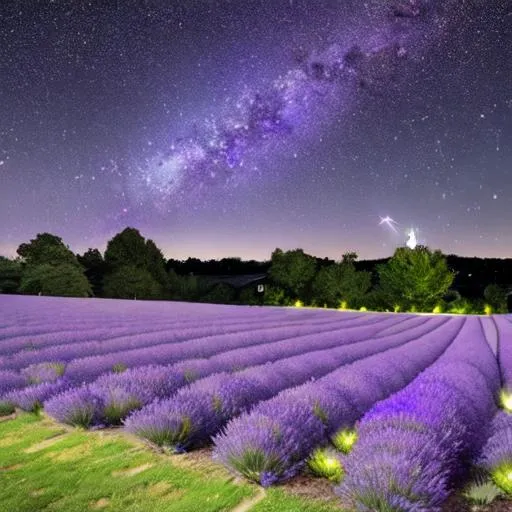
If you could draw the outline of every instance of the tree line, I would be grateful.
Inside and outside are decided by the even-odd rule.
[[[38,234],[34,239],[20,245],[15,259],[0,257],[0,293],[11,293],[79,297],[97,297],[131,299],[175,300],[220,303],[283,305],[301,305],[333,308],[390,311],[468,313],[507,312],[506,290],[493,282],[484,289],[483,297],[471,298],[464,297],[452,287],[457,273],[447,264],[447,258],[439,250],[433,251],[422,245],[412,250],[406,247],[398,247],[392,257],[374,265],[371,270],[362,270],[356,252],[347,252],[338,261],[317,258],[299,249],[284,251],[278,248],[274,250],[269,262],[243,261],[239,258],[225,258],[219,261],[202,262],[194,257],[185,261],[167,260],[152,240],[144,238],[137,229],[128,227],[109,240],[104,255],[97,249],[89,249],[83,255],[73,253],[58,236],[48,233]],[[208,275],[225,275],[260,274],[266,277],[263,292],[258,291],[256,285],[245,286],[240,291],[223,282],[213,282],[204,275],[196,274],[197,269]]]

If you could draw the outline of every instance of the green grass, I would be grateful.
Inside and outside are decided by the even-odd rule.
[[[266,490],[266,498],[252,507],[249,512],[343,512],[338,503],[334,501],[331,502],[314,500],[308,500],[290,495],[279,488],[271,488]]]
[[[0,511],[32,512],[45,511],[79,512],[99,510],[107,512],[119,511],[128,512],[181,512],[197,510],[202,512],[231,511],[239,504],[257,495],[257,487],[234,479],[220,466],[203,457],[160,455],[121,431],[89,431],[65,428],[44,417],[23,413],[16,418],[0,422]],[[337,506],[312,500],[307,501],[290,495],[281,489],[270,489],[263,500],[250,508],[251,512],[328,512],[341,511]]]

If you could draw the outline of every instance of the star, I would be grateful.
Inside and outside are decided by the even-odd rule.
[[[389,226],[396,234],[397,232],[397,231],[394,225],[395,224],[399,224],[389,216],[385,216],[387,217],[380,217],[380,220],[379,225],[385,224]]]

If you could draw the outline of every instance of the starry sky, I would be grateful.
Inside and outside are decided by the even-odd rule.
[[[307,253],[336,259],[351,249],[363,260],[388,256],[406,241],[408,231],[415,228],[418,241],[449,254],[512,258],[512,0],[111,0],[1,0],[0,17],[0,254],[14,256],[16,247],[44,230],[61,236],[75,253],[91,247],[105,248],[107,240],[127,226],[137,227],[145,237],[152,238],[168,257],[268,259],[274,248],[303,248]],[[379,223],[389,215],[397,224]]]

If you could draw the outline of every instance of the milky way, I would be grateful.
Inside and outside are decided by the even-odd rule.
[[[92,247],[104,248],[108,239],[128,225],[155,240],[168,257],[269,257],[273,248],[301,248],[313,254],[335,258],[352,249],[364,258],[389,256],[397,245],[404,244],[412,227],[421,242],[445,252],[469,255],[506,256],[512,253],[510,202],[512,187],[512,3],[501,0],[191,0],[126,0],[122,2],[9,0],[0,3],[0,101],[0,254],[15,255],[16,247],[44,230],[59,235],[77,252]],[[397,233],[378,225],[387,216],[397,221]]]
[[[266,89],[254,91],[248,88],[236,100],[227,114],[209,117],[195,134],[175,141],[167,151],[146,159],[130,177],[130,190],[136,201],[149,200],[164,212],[170,203],[181,204],[192,200],[194,196],[204,198],[202,193],[220,185],[229,185],[250,177],[255,158],[298,133],[305,137],[314,132],[318,122],[342,109],[357,90],[366,89],[375,92],[390,87],[390,79],[398,72],[402,60],[417,58],[452,26],[453,19],[460,15],[461,4],[452,0],[444,2],[428,0],[398,0],[391,2],[366,2],[364,12],[370,21],[356,38],[317,49],[296,56],[295,67],[273,81]]]

